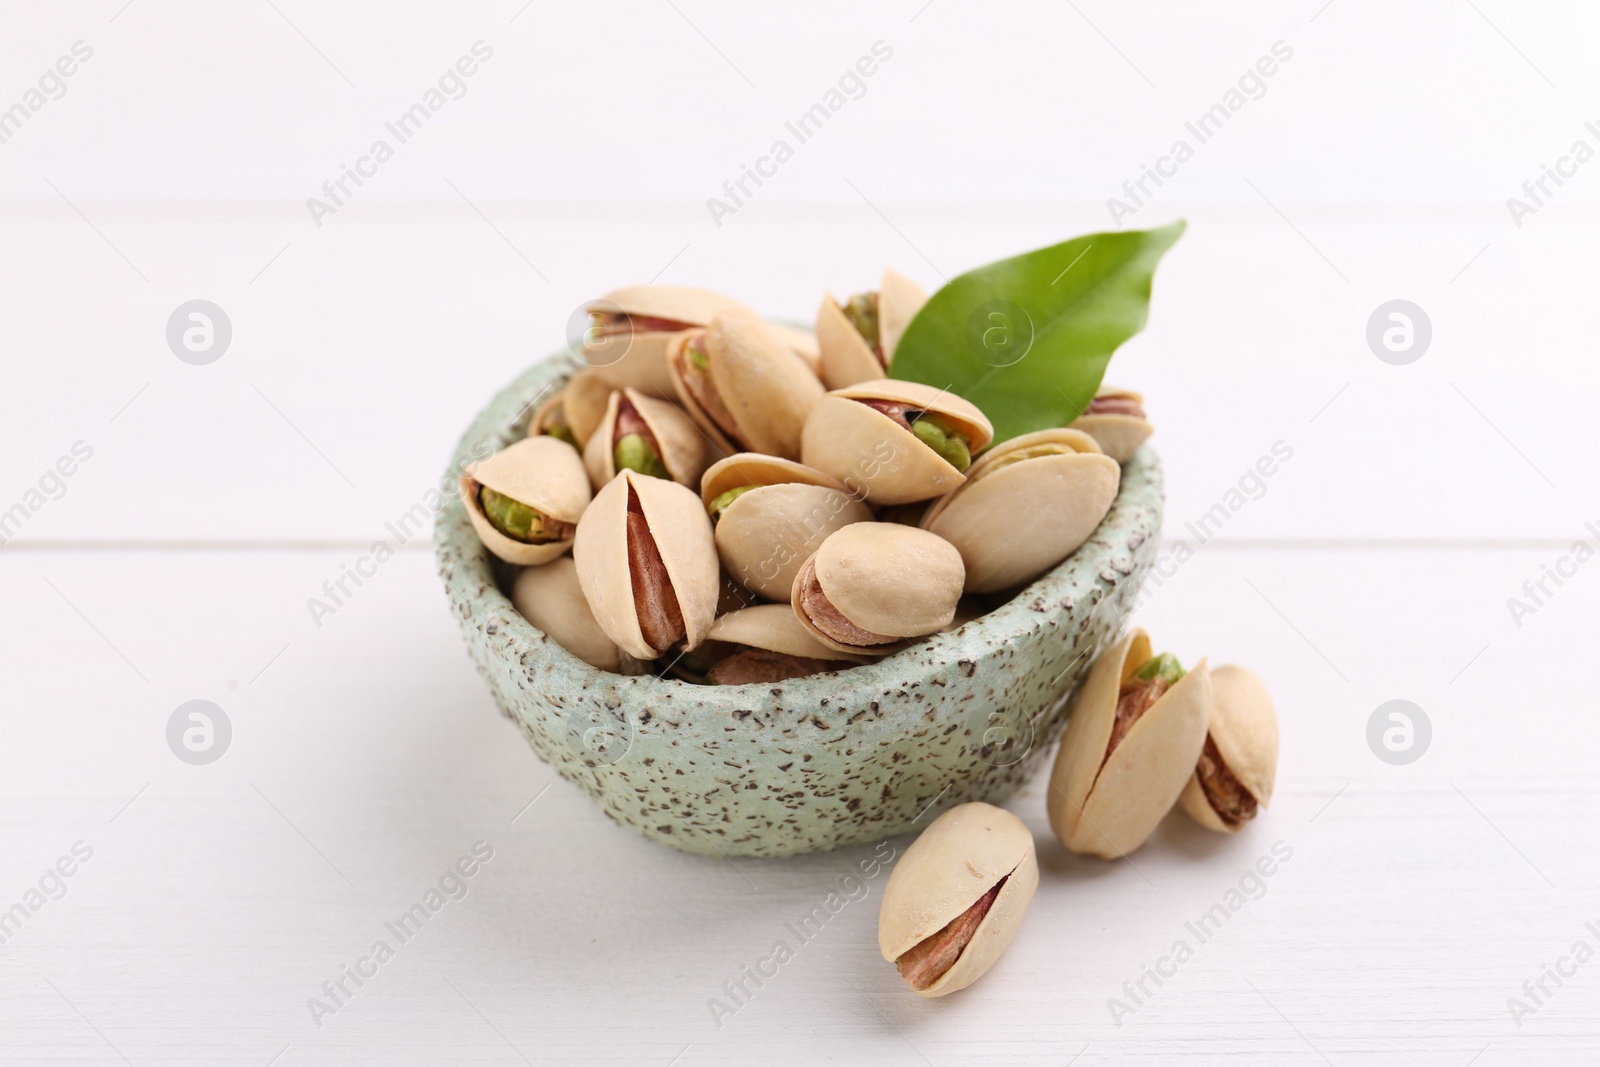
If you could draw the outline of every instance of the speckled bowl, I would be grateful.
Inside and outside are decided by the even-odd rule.
[[[506,576],[477,541],[460,500],[453,498],[437,517],[435,539],[440,574],[468,647],[502,711],[520,726],[538,756],[590,795],[614,820],[675,849],[709,854],[779,856],[869,842],[909,830],[957,803],[1003,800],[1034,772],[1051,751],[1066,721],[1066,701],[1098,651],[1120,630],[1144,571],[1154,559],[1162,507],[1160,468],[1152,452],[1144,448],[1123,470],[1120,492],[1106,519],[1076,554],[988,615],[875,663],[836,673],[772,684],[711,687],[649,677],[625,677],[592,669],[517,614],[500,584]],[[443,482],[452,486],[463,463],[523,437],[530,411],[579,365],[563,354],[535,366],[498,394],[462,437]]]

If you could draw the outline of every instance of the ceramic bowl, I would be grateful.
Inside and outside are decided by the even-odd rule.
[[[593,669],[519,616],[506,595],[510,573],[480,546],[459,499],[452,497],[437,516],[435,535],[438,568],[468,648],[501,710],[520,727],[539,757],[588,794],[614,821],[675,849],[706,854],[776,856],[830,849],[900,834],[961,802],[1003,800],[1040,767],[1065,725],[1066,701],[1099,650],[1119,632],[1156,550],[1162,510],[1161,474],[1154,453],[1144,448],[1124,467],[1118,498],[1093,536],[1074,555],[989,614],[872,664],[783,683],[714,687],[652,677],[625,677]],[[523,437],[530,412],[580,365],[565,353],[535,366],[498,394],[462,437],[443,482],[452,486],[462,464]]]

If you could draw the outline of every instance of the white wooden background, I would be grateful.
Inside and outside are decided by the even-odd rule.
[[[1593,674],[1600,564],[1586,565],[1517,625],[1506,604],[1599,521],[1595,269],[1600,163],[1581,168],[1518,228],[1504,204],[1597,120],[1596,11],[1578,3],[1341,0],[1217,5],[903,1],[767,9],[701,0],[566,5],[506,0],[446,5],[96,0],[82,5],[5,4],[0,22],[0,110],[81,39],[94,55],[0,150],[0,510],[18,501],[79,440],[94,455],[0,552],[0,910],[17,902],[80,840],[94,854],[0,949],[0,1061],[10,1064],[783,1063],[1592,1063],[1600,1049],[1600,962],[1587,962],[1520,1021],[1506,1005],[1581,940],[1600,950],[1600,819]],[[1117,356],[1110,379],[1146,392],[1168,476],[1171,542],[1280,440],[1294,456],[1140,611],[1161,646],[1255,666],[1275,692],[1284,733],[1277,799],[1248,833],[1222,841],[1174,819],[1129,863],[1069,858],[1049,835],[1038,781],[1009,805],[1036,831],[1043,881],[1019,940],[978,986],[939,1003],[911,997],[874,947],[882,875],[720,1027],[706,1005],[872,850],[736,864],[678,855],[633,838],[537,761],[474,676],[419,536],[319,629],[305,604],[433,484],[461,427],[497,387],[560,342],[571,309],[610,286],[652,279],[725,288],[778,315],[808,317],[822,288],[862,288],[890,261],[927,284],[997,257],[1110,225],[1105,202],[1281,39],[1295,55],[1129,224],[1188,218],[1192,228],[1159,271],[1150,328]],[[316,227],[303,204],[481,38],[494,56],[348,205]],[[704,204],[880,39],[894,55],[737,215],[715,226]],[[318,1028],[306,1005],[479,840],[494,856],[427,928]],[[1146,1003],[1116,1026],[1107,1005],[1280,840],[1293,858]],[[171,310],[194,297],[218,302],[233,322],[232,348],[209,367],[179,363],[163,339]],[[1409,367],[1380,363],[1363,339],[1369,313],[1393,297],[1418,302],[1433,321],[1432,348]],[[196,697],[225,707],[235,737],[220,763],[189,767],[166,748],[167,716]],[[1395,697],[1426,709],[1434,741],[1416,764],[1387,766],[1366,747],[1368,715]]]

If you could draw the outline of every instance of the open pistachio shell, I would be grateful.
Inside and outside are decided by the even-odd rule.
[[[966,567],[967,593],[1005,590],[1037,577],[1079,548],[1104,518],[1116,496],[1120,480],[1120,465],[1100,451],[1089,435],[1070,429],[1051,429],[1022,435],[1004,442],[979,458],[968,471],[964,483],[930,507],[920,525],[956,545]]]
[[[701,495],[708,508],[727,492],[744,489],[714,520],[716,546],[726,572],[747,588],[768,600],[787,601],[800,566],[831,533],[847,525],[872,519],[870,509],[850,495],[837,480],[794,461],[752,453],[740,453],[713,464],[701,479]]]
[[[1151,643],[1143,630],[1137,629],[1100,654],[1072,705],[1068,726],[1052,770],[1047,805],[1053,832],[1070,852],[1116,859],[1140,847],[1177,800],[1191,776],[1205,740],[1212,702],[1210,673],[1204,658],[1166,691],[1134,723],[1107,757],[1122,687],[1151,656]]]
[[[1233,834],[1269,803],[1274,789],[1278,750],[1278,724],[1266,686],[1253,672],[1240,666],[1226,665],[1212,670],[1212,709],[1208,736],[1222,767],[1206,767],[1206,752],[1179,799],[1184,810],[1209,830]],[[1201,768],[1209,770],[1208,778],[1223,804],[1220,809],[1202,781]],[[1239,791],[1251,798],[1245,802]]]
[[[817,313],[816,334],[821,356],[821,374],[827,389],[834,390],[883,377],[906,327],[927,299],[926,293],[913,281],[890,268],[886,268],[877,295],[879,347],[883,355],[881,359],[845,314],[838,300],[830,294],[824,296]]]
[[[952,622],[965,576],[959,553],[945,540],[925,531],[893,523],[860,522],[850,524],[830,535],[800,569],[791,588],[791,602],[797,618],[821,642],[844,652],[879,654],[895,651],[908,639],[937,632]]]
[[[617,646],[598,625],[582,593],[575,564],[570,558],[562,557],[542,566],[525,568],[518,573],[512,584],[511,601],[519,613],[569,652],[594,667],[611,672],[619,672],[621,653]]]
[[[496,529],[483,512],[479,491],[482,486],[531,507],[544,516],[564,523],[577,524],[590,501],[590,484],[576,451],[566,442],[547,436],[525,438],[481,461],[469,465],[460,480],[460,490],[471,524],[488,551],[508,563],[528,566],[546,563],[564,554],[573,544],[571,537],[540,544],[520,542]]]
[[[752,451],[794,459],[799,458],[801,430],[813,405],[823,395],[822,385],[770,327],[751,311],[731,311],[716,315],[702,334],[692,333],[677,337],[667,351],[667,362],[679,400],[695,423],[725,452]],[[701,344],[709,365],[703,371],[693,366],[691,346]]]
[[[584,368],[574,374],[563,389],[539,407],[530,421],[528,435],[537,436],[547,433],[555,424],[565,425],[571,433],[579,450],[583,448],[605,414],[612,387],[592,368]]]
[[[908,381],[880,379],[860,383],[828,393],[811,409],[801,440],[801,462],[829,474],[876,505],[904,504],[944,495],[963,483],[967,476],[893,417],[862,401],[890,403],[939,417],[960,431],[972,456],[978,454],[994,437],[990,421],[971,403],[947,391]]]
[[[591,313],[616,314],[619,309],[628,318],[611,330],[590,328],[584,335],[583,356],[615,388],[632,387],[663,400],[675,398],[675,391],[664,360],[669,340],[683,329],[706,326],[717,313],[729,310],[749,310],[741,302],[704,289],[661,285],[641,285],[614,290],[588,306]]]
[[[1126,463],[1153,432],[1154,427],[1142,414],[1143,396],[1133,391],[1103,385],[1097,393],[1090,410],[1070,424],[1070,428],[1082,431],[1093,437],[1102,451],[1120,463]],[[1111,407],[1130,407],[1142,413],[1134,414],[1124,411],[1095,411],[1094,406],[1108,401],[1114,402]]]
[[[697,485],[705,466],[706,444],[704,437],[682,412],[670,403],[647,396],[633,388],[611,393],[604,415],[584,451],[584,462],[592,483],[597,490],[610,482],[617,472],[615,457],[616,426],[622,402],[628,400],[655,440],[660,458],[672,480],[692,488]]]
[[[706,635],[707,641],[717,641],[799,657],[851,663],[862,663],[864,658],[823,645],[801,625],[787,604],[762,604],[735,611],[717,618]]]
[[[879,908],[878,939],[882,958],[895,963],[920,997],[939,997],[968,986],[988,970],[1008,946],[1020,926],[1037,887],[1039,874],[1033,839],[1025,825],[1011,813],[985,803],[965,803],[944,812],[908,848],[891,873]]]
[[[572,550],[581,586],[600,627],[623,651],[639,659],[655,659],[680,639],[690,650],[701,643],[713,621],[720,588],[719,569],[710,523],[697,495],[678,483],[623,470],[597,494],[578,525]],[[679,629],[652,645],[645,637],[647,618],[659,632],[667,618]]]

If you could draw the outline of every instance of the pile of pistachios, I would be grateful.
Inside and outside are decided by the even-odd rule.
[[[1154,655],[1146,632],[1136,629],[1100,654],[1075,698],[1050,778],[1047,805],[1050,826],[1062,845],[1072,853],[1115,860],[1141,847],[1176,804],[1204,828],[1224,834],[1237,833],[1270,802],[1276,775],[1279,730],[1270,698],[1260,678],[1241,666],[1209,668],[1204,658],[1186,672],[1172,653]],[[984,803],[964,803],[945,812],[907,849],[885,888],[879,915],[879,949],[918,995],[937,998],[970,985],[998,959],[1018,931],[1040,879],[1032,834],[1014,814]]]
[[[981,615],[1078,550],[1104,518],[1119,490],[1121,467],[1151,432],[1138,393],[1105,388],[1070,426],[1026,433],[994,446],[991,421],[975,405],[951,392],[889,377],[896,345],[927,295],[891,268],[877,291],[821,301],[814,331],[768,321],[736,300],[702,290],[655,285],[621,289],[591,303],[580,350],[587,363],[533,413],[526,438],[466,468],[460,487],[471,521],[487,550],[516,568],[511,601],[528,620],[592,667],[627,674],[654,673],[707,684],[768,683],[857,666]]]

